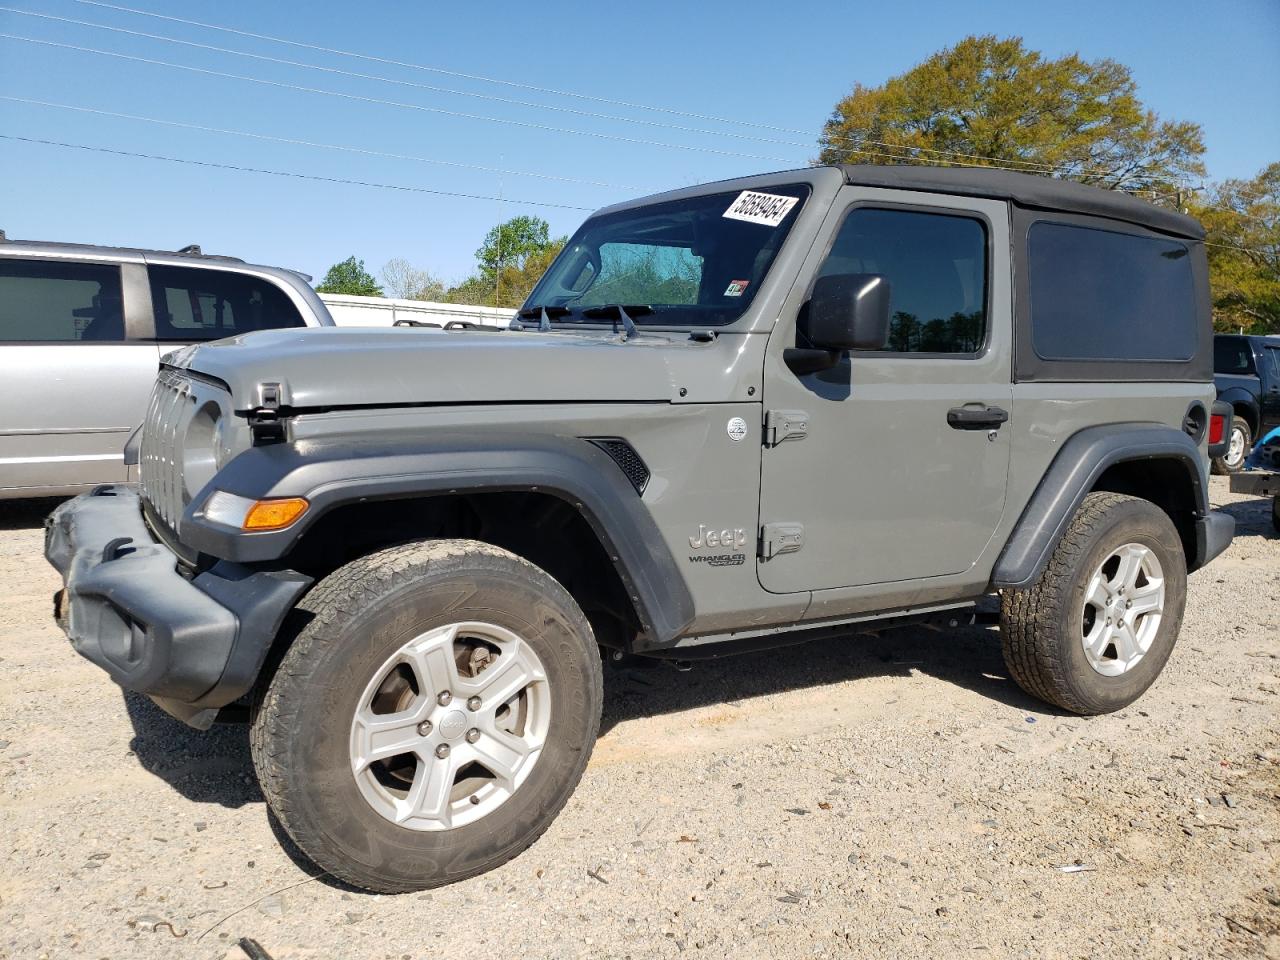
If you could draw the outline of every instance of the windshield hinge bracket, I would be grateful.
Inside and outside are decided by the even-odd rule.
[[[806,411],[794,410],[769,410],[765,416],[763,438],[765,447],[774,447],[788,440],[800,440],[807,436],[808,415]]]
[[[798,552],[804,545],[804,528],[802,524],[791,522],[771,522],[763,525],[760,534],[758,555],[761,560],[768,560],[784,554]]]

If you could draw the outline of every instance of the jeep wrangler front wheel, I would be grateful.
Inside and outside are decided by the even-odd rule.
[[[1001,632],[1005,662],[1013,678],[1031,695],[1081,715],[1113,712],[1132,703],[1153,683],[1171,654],[1181,624],[1186,594],[1186,565],[1181,539],[1166,513],[1147,500],[1113,493],[1091,493],[1085,498],[1038,580],[1027,589],[1002,591]]]
[[[256,711],[252,733],[253,760],[267,801],[287,833],[304,853],[334,877],[379,892],[402,892],[451,882],[495,868],[533,843],[559,812],[581,777],[597,733],[602,701],[601,661],[590,627],[576,603],[553,578],[515,555],[480,542],[449,540],[413,543],[370,554],[335,571],[308,594],[295,614],[306,621],[284,656]]]

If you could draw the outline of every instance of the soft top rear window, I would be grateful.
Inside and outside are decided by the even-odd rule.
[[[1199,334],[1195,279],[1188,245],[1172,239],[1047,221],[1034,222],[1028,232],[1030,311],[1034,352],[1043,360],[1187,362],[1196,355]]]
[[[706,327],[734,323],[749,307],[810,192],[807,184],[791,184],[702,195],[635,207],[591,218],[582,225],[530,295],[523,311],[547,310],[552,321],[598,323],[609,308],[622,305],[638,324]]]

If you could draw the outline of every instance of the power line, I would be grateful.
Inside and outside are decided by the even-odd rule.
[[[804,132],[769,127],[749,121],[727,118],[670,108],[552,88],[502,79],[323,46],[154,12],[95,0],[75,0],[83,4],[183,24],[334,55],[488,83],[545,94],[570,98],[715,122],[770,129],[780,132]]]
[[[434,189],[275,170],[208,161],[128,151],[98,146],[65,142],[0,133],[0,139],[130,157],[235,171],[322,182],[477,200],[591,212],[593,208],[541,201],[515,199]]]
[[[4,33],[0,33],[0,38],[93,54],[134,62],[156,65],[219,78],[240,80],[273,87],[425,112],[511,125],[526,128],[673,149],[680,149],[732,157],[793,164],[792,158],[758,155],[685,144],[677,144],[591,131],[585,131],[526,121],[473,114],[429,106],[323,89],[239,74],[231,73],[89,47]],[[1026,172],[999,162],[975,163],[947,161],[949,165],[1001,169],[1013,172]],[[910,158],[847,147],[846,152],[874,158],[902,161]]]
[[[531,129],[610,140],[633,144],[694,151],[733,157],[785,163],[793,163],[794,159],[750,154],[708,147],[649,140],[599,132],[585,131],[526,121],[467,113],[435,107],[330,90],[239,74],[230,73],[78,45],[4,33],[0,33],[0,38],[77,51],[135,62],[161,66],[209,76],[246,81],[263,85],[369,103],[482,121],[505,124]]]
[[[74,0],[83,4],[330,54],[565,97],[792,135],[809,136],[807,131],[749,120],[712,115],[540,86],[339,49],[139,9],[97,0]],[[987,166],[998,164],[1011,171],[1051,173],[1069,171],[1073,164],[1054,165],[1030,160],[997,158],[976,154],[831,134],[828,139],[859,146],[853,153],[895,160],[910,159],[898,154],[876,153],[859,148],[868,146],[986,162],[968,166]],[[296,61],[278,60],[277,62],[412,86],[465,96],[472,96],[520,105],[567,112],[596,118],[637,123],[696,133],[806,148],[809,144],[659,123],[639,119],[600,114],[543,104],[489,97],[479,94],[415,84],[390,78],[354,73]],[[261,59],[276,59],[162,36],[138,33],[138,35]],[[129,33],[133,31],[58,17],[49,18]],[[1106,175],[1109,171],[1083,167],[1073,176]],[[1178,185],[1183,181],[1151,176],[1147,181]]]
[[[376,150],[346,145],[334,144],[203,125],[180,121],[116,112],[69,104],[5,95],[0,95],[0,100],[31,105],[50,107],[118,119],[124,119],[204,132],[248,138],[264,141],[332,150],[390,159],[403,160],[460,168],[502,175],[521,176],[559,182],[619,189],[648,189],[629,184],[617,184],[600,181],[501,168]]]
[[[503,196],[481,195],[435,189],[276,170],[162,155],[128,151],[112,148],[0,133],[0,139],[18,142],[80,150],[133,158],[153,160],[247,173],[254,173],[295,179],[451,197],[520,205],[591,212],[594,208],[540,201],[509,198]],[[1264,255],[1268,251],[1233,244],[1204,240],[1205,245]],[[7,101],[20,98],[2,97]]]
[[[209,44],[50,14],[0,6],[0,11],[103,30],[115,33],[170,43],[281,65],[296,67],[364,80],[370,80],[450,95],[468,97],[510,105],[555,111],[593,119],[636,124],[688,133],[797,147],[809,147],[810,143],[784,140],[756,135],[721,131],[604,113],[462,90],[343,69],[227,48]]]

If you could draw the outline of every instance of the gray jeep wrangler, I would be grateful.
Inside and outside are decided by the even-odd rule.
[[[1172,651],[1183,615],[1187,578],[1229,545],[1234,521],[1208,508],[1206,428],[1215,393],[1203,231],[1192,219],[1123,195],[1059,181],[986,170],[853,166],[805,169],[684,189],[600,210],[583,224],[531,295],[516,329],[426,336],[405,328],[263,331],[185,349],[164,361],[137,448],[141,484],[104,486],[60,506],[48,520],[47,555],[66,580],[55,611],[77,651],[187,723],[203,729],[225,708],[248,708],[254,766],[270,808],[300,848],[333,876],[373,890],[405,892],[493,869],[531,844],[568,800],[589,758],[601,714],[603,653],[684,660],[921,620],[945,627],[972,620],[977,602],[997,593],[1008,671],[1028,692],[1065,710],[1090,715],[1126,707],[1154,682]]]

